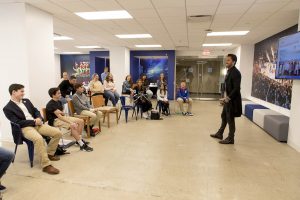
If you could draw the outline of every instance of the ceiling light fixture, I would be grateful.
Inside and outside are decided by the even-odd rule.
[[[66,36],[54,35],[53,39],[56,41],[65,40],[73,40],[73,38]]]
[[[150,48],[161,47],[163,46],[158,44],[155,44],[151,45],[135,45],[135,47],[140,48]]]
[[[134,18],[125,10],[117,10],[113,11],[105,11],[87,12],[75,12],[75,14],[84,19],[89,20],[103,20],[120,19],[129,19]]]
[[[153,37],[149,34],[119,34],[115,35],[115,36],[122,39],[126,39],[141,38],[151,38]]]
[[[210,43],[211,44],[207,43],[209,44],[204,44],[201,46],[206,47],[214,47],[221,46],[222,47],[226,46],[230,46],[233,44],[231,43],[214,43],[216,44]]]
[[[211,32],[207,33],[207,36],[238,36],[245,35],[250,32],[248,31],[229,31],[227,32]]]
[[[82,52],[62,52],[59,54],[82,54]]]
[[[92,45],[90,46],[75,46],[76,48],[83,49],[89,49],[102,48],[99,46],[93,45],[95,46]]]

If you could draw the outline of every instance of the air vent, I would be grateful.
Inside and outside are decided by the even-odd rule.
[[[212,20],[212,15],[190,15],[192,16],[188,16],[188,22],[193,23],[209,22]]]

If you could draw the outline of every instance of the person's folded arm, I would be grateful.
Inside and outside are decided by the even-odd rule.
[[[57,117],[59,119],[64,122],[68,123],[69,124],[73,123],[72,122],[68,120],[67,119],[62,113],[62,111],[61,111],[58,109],[54,111],[54,113]]]

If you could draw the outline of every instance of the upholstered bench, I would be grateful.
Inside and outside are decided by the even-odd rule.
[[[248,104],[256,104],[254,102],[247,100],[243,101],[242,102],[242,112],[244,116],[245,114],[245,106]]]
[[[281,142],[286,142],[288,137],[289,121],[289,117],[282,115],[267,115],[265,116],[264,125],[264,130],[277,140]]]
[[[270,115],[281,115],[281,114],[275,111],[268,109],[255,109],[253,112],[253,122],[255,123],[262,128],[264,128],[264,126],[265,116]]]
[[[252,121],[253,121],[253,111],[256,109],[269,109],[264,106],[257,104],[248,104],[246,105],[245,106],[245,116]]]

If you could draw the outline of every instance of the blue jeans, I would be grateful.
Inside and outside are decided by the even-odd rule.
[[[14,153],[7,150],[1,147],[0,148],[0,178],[2,178],[2,177],[5,173],[9,166],[13,160],[15,156]]]
[[[107,98],[110,99],[114,107],[115,105],[116,107],[117,102],[118,102],[120,97],[118,93],[116,92],[114,92],[106,90],[105,89],[104,93]]]

